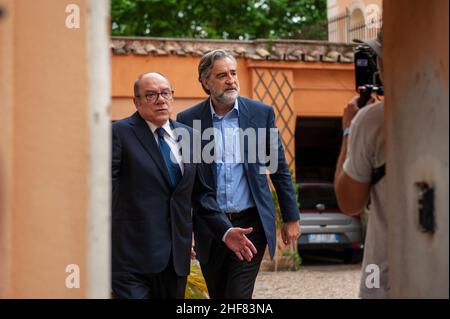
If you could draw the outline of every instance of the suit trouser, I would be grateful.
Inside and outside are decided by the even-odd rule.
[[[154,274],[146,274],[127,272],[112,272],[112,288],[114,297],[121,299],[183,299],[184,297],[187,280],[187,276],[178,276],[174,270],[172,258],[170,258],[168,265],[162,272]]]
[[[240,261],[234,253],[227,248],[225,244],[214,239],[212,243],[208,263],[201,263],[202,272],[208,287],[209,294],[212,299],[251,299],[253,292],[256,279],[265,250],[267,242],[259,215],[255,207],[239,213],[227,214],[234,227],[239,227],[244,228],[253,227],[253,232],[247,235],[257,249],[257,253],[253,258],[251,262],[244,261]]]

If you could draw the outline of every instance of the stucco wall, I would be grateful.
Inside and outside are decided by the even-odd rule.
[[[92,187],[90,178],[92,169],[91,142],[91,104],[96,99],[90,99],[92,90],[88,53],[89,49],[88,42],[102,41],[102,36],[96,38],[91,36],[86,23],[88,12],[94,12],[99,20],[98,10],[93,10],[91,0],[68,1],[46,0],[35,1],[17,0],[13,1],[1,0],[0,4],[6,9],[6,15],[0,22],[0,81],[2,85],[0,111],[0,186],[1,205],[0,210],[1,231],[0,236],[0,297],[17,298],[78,298],[91,296],[88,279],[91,247],[90,234],[92,228],[90,203]],[[80,28],[70,29],[66,27],[66,7],[70,3],[80,7]],[[80,288],[68,289],[65,284],[68,274],[65,267],[71,263],[80,267]],[[97,122],[109,116],[105,103],[96,106],[104,111],[97,115]],[[110,287],[106,284],[95,296],[108,296]],[[101,87],[102,82],[109,86],[110,77],[106,74],[95,87]],[[106,58],[96,59],[97,64],[109,64],[108,52],[106,48]],[[102,179],[104,192],[108,194],[109,179]],[[109,149],[109,135],[102,135],[108,137],[101,141],[105,148]],[[107,278],[110,262],[106,260],[107,269],[102,269]],[[104,46],[107,46],[107,34],[103,34]],[[107,154],[102,160],[104,164],[110,158]],[[104,14],[102,23],[106,25],[107,20]],[[104,244],[103,237],[96,239]],[[100,1],[105,8],[106,1]]]
[[[276,72],[292,72],[293,106],[294,116],[341,116],[343,109],[350,98],[355,95],[354,88],[354,70],[353,63],[345,64],[319,63],[254,61],[238,58],[238,73],[242,96],[257,99],[254,89],[257,81],[251,72],[256,69],[272,70]],[[136,110],[132,102],[133,84],[139,74],[150,71],[156,71],[162,73],[169,78],[175,91],[174,98],[174,119],[177,113],[191,106],[207,97],[197,79],[197,69],[199,57],[162,56],[112,55],[112,119],[117,120],[129,116]],[[276,95],[276,87],[272,84],[273,95]]]
[[[448,174],[449,142],[448,41],[448,9],[449,4],[448,0],[417,1],[400,0],[384,2],[384,35],[387,137],[387,168],[390,258],[391,264],[391,278],[394,297],[448,297],[449,209],[449,185]],[[419,224],[419,210],[418,206],[419,192],[416,182],[425,182],[435,189],[435,215],[437,228],[435,234],[423,233]]]

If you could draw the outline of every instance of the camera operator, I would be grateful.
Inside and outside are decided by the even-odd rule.
[[[368,220],[360,288],[360,298],[388,298],[389,289],[388,285],[387,222],[386,201],[384,171],[385,158],[384,149],[384,101],[375,102],[372,97],[363,108],[358,108],[359,96],[352,99],[344,110],[342,121],[343,129],[343,139],[335,174],[334,186],[340,209],[345,213],[351,215],[358,215],[367,205],[368,209]],[[370,47],[376,55],[376,61],[381,81],[383,68],[382,63],[383,56],[382,49],[382,36],[380,31],[376,39],[363,42]]]

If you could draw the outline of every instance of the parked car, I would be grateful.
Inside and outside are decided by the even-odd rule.
[[[312,249],[317,250],[321,249],[334,250],[342,252],[342,256],[345,263],[356,263],[361,261],[364,242],[363,227],[359,216],[350,216],[346,215],[339,210],[332,182],[315,182],[313,183],[302,183],[298,184],[298,192],[300,207],[300,214],[302,229],[302,233],[298,241],[299,252]]]

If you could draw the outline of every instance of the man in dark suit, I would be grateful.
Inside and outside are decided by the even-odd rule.
[[[295,242],[300,234],[299,211],[290,173],[287,166],[281,141],[277,133],[274,144],[269,142],[270,138],[263,138],[261,144],[261,130],[269,137],[276,127],[273,108],[262,103],[239,96],[239,85],[236,60],[229,52],[222,50],[214,50],[202,56],[198,69],[200,81],[209,98],[178,114],[177,121],[200,130],[204,133],[202,138],[203,154],[210,143],[214,143],[214,163],[203,158],[206,183],[215,190],[220,209],[225,212],[234,226],[243,227],[253,227],[253,232],[248,236],[259,251],[251,262],[240,261],[227,251],[225,247],[205,225],[202,220],[194,219],[195,247],[211,298],[251,298],[260,264],[267,244],[272,258],[276,248],[275,209],[268,183],[265,170],[267,163],[265,156],[275,150],[277,155],[271,159],[270,167],[277,163],[269,174],[278,196],[283,219],[282,236],[285,243]],[[245,142],[243,132],[253,131],[255,139]],[[248,160],[255,157],[258,148],[262,148],[264,156],[256,161]],[[195,211],[203,209],[199,207]]]
[[[190,259],[192,240],[192,222],[191,207],[202,208],[196,210],[195,215],[211,228],[217,240],[221,241],[236,254],[237,258],[250,260],[256,252],[255,247],[246,237],[253,229],[234,228],[218,207],[213,190],[205,184],[199,165],[183,158],[180,153],[180,143],[175,131],[182,128],[192,137],[192,129],[169,119],[172,110],[173,92],[169,81],[159,73],[148,73],[139,77],[134,86],[134,103],[138,111],[131,116],[113,124],[112,177],[112,291],[117,298],[183,298],[187,279],[190,269]]]

